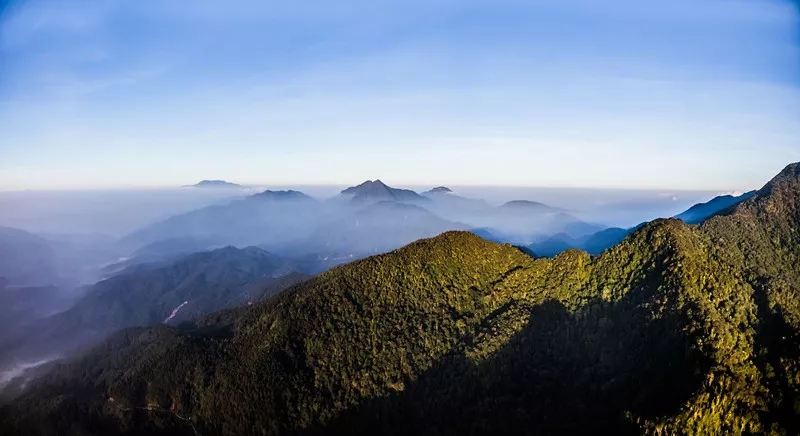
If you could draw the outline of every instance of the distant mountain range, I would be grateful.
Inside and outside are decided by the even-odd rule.
[[[317,250],[321,252],[347,253],[353,254],[358,258],[368,255],[390,251],[419,239],[434,236],[449,230],[466,229],[466,225],[448,221],[441,218],[420,206],[393,201],[380,201],[358,210],[353,214],[322,226],[310,237],[309,244],[315,243],[320,245]]]
[[[594,434],[650,435],[695,434],[800,434],[800,268],[800,164],[791,164],[749,198],[692,226],[678,219],[659,219],[641,226],[598,257],[573,249],[552,258],[535,258],[515,246],[487,241],[467,232],[450,232],[333,269],[249,308],[218,313],[176,327],[162,326],[123,330],[91,350],[52,366],[46,376],[29,383],[24,393],[0,411],[0,433],[113,435],[166,434],[238,435],[243,434],[459,435]]]
[[[583,250],[591,254],[596,255],[617,244],[634,231],[646,223],[628,229],[618,228],[609,228],[579,237],[574,237],[570,234],[564,233],[553,235],[533,243],[527,247],[540,256],[551,257],[571,248]],[[751,191],[738,196],[726,195],[716,197],[707,202],[694,205],[687,210],[673,217],[679,219],[689,224],[698,224],[733,207],[756,194],[757,191]],[[581,230],[588,229],[584,226]]]
[[[64,235],[41,235],[14,228],[0,226],[0,278],[4,278],[10,287],[41,287],[54,286],[67,291],[85,281],[94,279],[98,273],[99,265],[116,255],[112,246],[114,239],[86,242],[87,237]]]
[[[507,241],[528,244],[534,238],[562,232],[576,238],[599,231],[602,226],[584,222],[560,209],[530,201],[512,201],[496,209],[483,201],[458,196],[445,186],[437,187],[421,195],[411,190],[393,188],[378,180],[370,180],[344,190],[336,197],[327,201],[318,201],[299,191],[267,191],[224,205],[216,205],[179,215],[139,230],[125,237],[121,244],[133,250],[167,240],[201,241],[209,247],[228,245],[242,246],[257,245],[278,253],[307,259],[313,254],[322,259],[353,259],[394,249],[419,238],[434,236],[444,231],[481,227],[496,228],[509,237]]]

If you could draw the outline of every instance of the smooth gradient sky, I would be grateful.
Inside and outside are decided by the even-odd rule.
[[[377,178],[394,185],[495,185],[743,190],[759,187],[788,163],[800,160],[800,11],[787,0],[497,0],[307,1],[31,0],[7,5],[0,21],[0,190],[175,186],[213,177],[248,184],[351,184]]]

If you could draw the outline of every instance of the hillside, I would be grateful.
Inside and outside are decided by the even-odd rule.
[[[800,430],[800,308],[797,304],[800,280],[800,165],[790,165],[751,198],[694,228],[676,219],[654,221],[637,229],[619,244],[596,257],[571,249],[551,259],[534,259],[515,247],[488,242],[468,232],[450,232],[414,243],[393,252],[337,267],[251,308],[179,327],[125,330],[86,355],[60,365],[4,411],[6,431],[27,430],[35,434],[437,434],[797,434]]]
[[[6,354],[39,356],[43,348],[50,354],[58,353],[126,327],[153,325],[168,322],[175,324],[223,309],[246,305],[301,281],[307,277],[293,273],[293,265],[284,259],[253,247],[242,249],[227,247],[217,250],[192,254],[167,263],[143,264],[128,269],[118,275],[90,286],[84,292],[84,296],[68,310],[37,321],[10,336],[5,331],[0,340],[4,352],[0,354],[0,364]]]

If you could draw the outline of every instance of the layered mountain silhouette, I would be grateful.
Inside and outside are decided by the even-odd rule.
[[[537,212],[556,213],[560,213],[563,211],[561,209],[553,208],[542,203],[528,200],[514,200],[507,202],[500,206],[501,209],[510,210],[533,211]]]
[[[384,201],[417,202],[426,200],[424,197],[411,190],[393,188],[386,185],[380,180],[368,180],[358,185],[342,190],[341,195],[347,198],[352,202],[358,204],[370,203]]]
[[[226,204],[215,205],[172,217],[137,231],[123,238],[120,245],[131,253],[125,259],[106,268],[106,273],[115,273],[133,264],[167,258],[184,243],[203,244],[196,248],[208,249],[229,245],[240,246],[262,246],[273,252],[302,259],[308,264],[317,259],[317,266],[309,265],[309,271],[320,271],[332,265],[331,258],[341,262],[394,249],[420,238],[434,236],[444,231],[483,227],[497,229],[503,241],[526,245],[533,240],[561,233],[577,238],[596,232],[604,227],[584,222],[560,209],[530,201],[515,201],[495,208],[484,201],[462,197],[443,186],[427,191],[425,197],[410,190],[393,188],[376,179],[345,189],[336,197],[328,201],[318,201],[299,191],[268,191]],[[140,254],[146,248],[147,256]],[[163,253],[154,252],[158,247]]]
[[[368,255],[386,252],[419,239],[435,236],[449,230],[465,229],[466,225],[448,221],[439,217],[420,206],[393,201],[381,201],[370,205],[346,217],[319,228],[311,237],[309,244],[316,243],[320,246],[312,251],[327,253],[338,253],[349,256],[348,261]]]
[[[281,241],[286,242],[311,231],[322,212],[320,203],[297,191],[266,191],[240,200],[236,200],[227,204],[215,205],[177,215],[139,230],[123,238],[121,244],[125,247],[135,250],[156,242],[178,238],[187,238],[201,240],[213,245],[233,245],[240,246],[257,245],[268,241],[277,242]]]
[[[251,195],[250,200],[260,200],[283,201],[292,202],[290,201],[309,202],[316,202],[313,198],[299,191],[291,190],[275,191],[267,190],[252,196]]]
[[[616,227],[603,229],[592,233],[593,227],[579,221],[575,224],[577,228],[571,232],[564,232],[546,237],[531,244],[527,247],[541,256],[549,257],[554,256],[568,249],[573,248],[583,250],[591,254],[596,255],[617,244],[643,224],[635,227],[625,229]],[[756,191],[751,191],[738,196],[726,195],[716,197],[706,203],[699,203],[674,217],[690,224],[698,224],[709,218],[730,208],[755,195]],[[576,234],[583,234],[582,236],[572,237]]]
[[[618,244],[595,257],[570,249],[553,258],[534,258],[514,246],[494,243],[467,232],[449,232],[413,243],[398,250],[337,267],[246,310],[215,315],[183,326],[124,330],[86,354],[56,366],[5,409],[0,431],[32,434],[415,434],[796,434],[800,432],[800,284],[800,165],[792,164],[751,197],[693,227],[677,219],[657,220],[639,227]]]
[[[7,354],[41,356],[43,348],[50,355],[62,352],[70,348],[102,337],[112,332],[126,327],[151,325],[169,322],[174,324],[222,309],[245,306],[308,278],[296,272],[293,263],[255,247],[241,249],[226,247],[212,251],[196,253],[165,263],[150,263],[133,266],[113,277],[90,286],[84,290],[84,296],[67,310],[32,323],[20,331],[4,331],[0,347],[4,352],[0,360]]]
[[[457,221],[471,220],[476,218],[479,220],[493,209],[488,203],[482,200],[469,198],[458,195],[449,188],[442,186],[424,192],[422,195],[432,200],[424,206],[434,213],[448,220]]]
[[[561,233],[547,237],[528,245],[528,248],[540,256],[551,257],[571,248],[582,250],[593,255],[597,255],[621,242],[629,235],[644,224],[627,229],[614,227],[601,230],[594,233],[584,235],[580,237],[573,237],[569,234],[565,233]]]
[[[422,193],[422,195],[428,196],[432,195],[449,194],[453,192],[450,188],[443,186],[438,186]]]
[[[539,202],[524,200],[514,200],[504,204],[487,215],[489,219],[485,222],[501,233],[513,236],[508,242],[528,244],[532,241],[548,238],[558,234],[564,234],[572,238],[577,238],[594,233],[604,228],[604,226],[588,223],[568,213],[562,209],[549,206]]]

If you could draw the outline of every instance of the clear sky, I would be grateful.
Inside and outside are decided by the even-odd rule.
[[[2,11],[0,34],[0,190],[92,188],[181,185],[208,178],[255,184],[354,183],[378,177],[390,184],[504,185],[732,190],[757,188],[789,162],[800,160],[800,10],[785,0],[493,0],[311,1],[31,0],[12,3]]]

